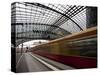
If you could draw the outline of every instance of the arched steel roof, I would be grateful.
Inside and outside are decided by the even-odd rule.
[[[12,2],[11,9],[12,9],[11,14],[12,12],[11,17],[12,33],[12,38],[13,36],[16,40],[17,45],[23,42],[35,39],[46,39],[50,40],[62,37],[66,35],[86,29],[86,6],[82,6],[78,5],[79,6],[73,5],[69,5],[53,4],[42,4],[38,3],[22,2],[14,2],[13,4]]]

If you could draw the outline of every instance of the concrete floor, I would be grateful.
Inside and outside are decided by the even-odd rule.
[[[16,65],[16,71],[17,73],[26,72],[33,72],[46,71],[59,70],[74,69],[72,67],[62,64],[58,62],[53,61],[51,60],[38,55],[30,53],[31,52],[26,52],[28,53],[23,53],[22,55],[18,54],[16,54],[17,59],[15,60],[17,60]]]

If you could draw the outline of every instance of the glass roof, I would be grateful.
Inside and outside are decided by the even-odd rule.
[[[73,5],[69,5],[53,4],[48,3],[50,4],[31,3],[27,2],[14,2],[16,3],[12,3],[11,10],[12,8],[11,14],[12,12],[11,16],[12,32],[13,33],[15,32],[16,34],[16,39],[17,39],[16,41],[20,43],[20,42],[25,41],[31,40],[34,39],[45,39],[50,40],[62,37],[66,35],[67,35],[84,30],[85,28],[86,30],[86,6],[82,6],[78,5],[79,6]],[[15,26],[15,30],[14,29]]]

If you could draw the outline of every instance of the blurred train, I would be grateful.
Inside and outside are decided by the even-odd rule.
[[[34,53],[50,59],[60,62],[67,65],[71,66],[75,68],[96,68],[97,66],[97,29],[96,27],[92,27],[92,28],[82,31],[80,31],[80,32],[65,36],[65,37],[51,41],[48,43],[40,45],[37,46],[32,48],[31,51]]]

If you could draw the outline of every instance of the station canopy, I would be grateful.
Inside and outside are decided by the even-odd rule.
[[[84,6],[77,5],[79,6],[73,5],[67,5],[57,4],[53,4],[47,3],[49,4],[42,3],[44,4],[38,3],[22,2],[14,2],[16,3],[12,3],[11,8],[12,9],[11,13],[11,17],[12,33],[12,37],[16,36],[16,41],[17,45],[23,42],[25,42],[31,40],[38,39],[42,39],[51,40],[63,37],[67,35],[81,31],[84,31],[82,30],[86,29],[86,7]]]

